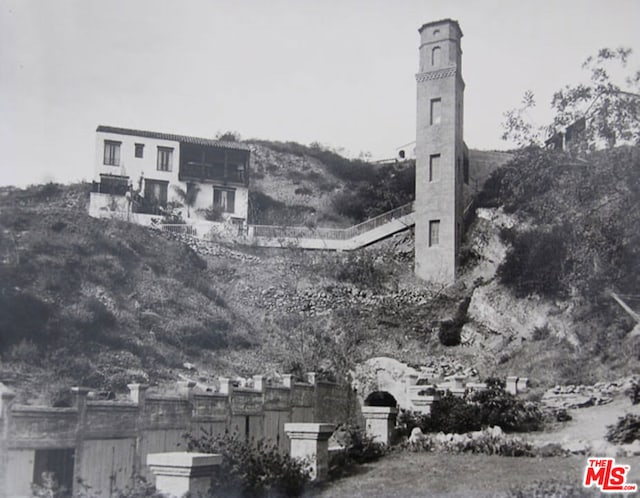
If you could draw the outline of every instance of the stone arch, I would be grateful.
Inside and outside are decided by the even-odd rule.
[[[386,391],[373,391],[365,398],[364,402],[365,406],[388,407],[397,407],[398,403],[395,397],[390,392]]]

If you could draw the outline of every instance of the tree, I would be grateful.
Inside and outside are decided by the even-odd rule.
[[[505,112],[503,140],[512,140],[520,147],[531,145],[542,145],[542,140],[549,136],[563,138],[558,134],[553,135],[557,130],[561,130],[565,140],[577,144],[583,149],[594,149],[603,146],[610,148],[623,143],[640,144],[640,70],[625,78],[625,88],[615,82],[610,72],[626,68],[627,62],[632,50],[628,48],[619,48],[615,49],[603,48],[594,56],[587,58],[582,67],[590,73],[589,82],[566,86],[555,93],[550,104],[556,115],[548,127],[535,126],[529,119],[526,111],[536,105],[533,92],[527,91],[523,100],[523,107]]]
[[[197,197],[197,195],[200,190],[199,186],[191,182],[187,184],[186,191],[178,186],[174,186],[174,190],[179,198],[181,203],[187,208],[187,217],[190,218],[190,210],[195,204]]]

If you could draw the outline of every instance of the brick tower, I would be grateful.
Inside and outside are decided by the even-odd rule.
[[[446,284],[452,283],[455,278],[458,251],[463,237],[463,185],[466,175],[465,146],[463,140],[463,100],[464,84],[461,73],[461,49],[460,42],[463,35],[457,21],[447,19],[424,24],[419,30],[421,39],[419,50],[420,67],[417,76],[416,184],[415,263],[415,274],[425,280]]]

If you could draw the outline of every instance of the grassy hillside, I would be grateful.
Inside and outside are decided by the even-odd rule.
[[[100,390],[123,391],[128,382],[141,381],[159,386],[185,377],[206,382],[216,375],[247,375],[262,373],[317,371],[328,377],[344,375],[358,361],[385,355],[413,364],[458,364],[475,367],[481,375],[528,374],[546,383],[585,379],[586,372],[629,371],[639,355],[625,336],[633,324],[605,293],[609,287],[626,295],[638,295],[638,150],[622,149],[579,159],[537,151],[519,154],[490,178],[480,201],[483,206],[501,207],[518,221],[515,228],[499,228],[487,220],[477,220],[470,231],[461,281],[452,288],[430,287],[413,278],[412,236],[409,231],[356,253],[343,254],[193,243],[116,220],[96,220],[87,216],[88,185],[49,185],[0,190],[0,380],[18,390],[22,401],[64,401],[67,386],[81,384]],[[291,144],[254,144],[253,221],[291,224],[347,225],[412,199],[413,164],[377,166],[341,158],[333,152]],[[486,171],[505,159],[505,154],[474,152]],[[521,316],[522,335],[509,329],[509,318]],[[579,336],[579,343],[572,343],[562,336],[565,327]],[[500,238],[501,249],[491,242],[491,237]]]
[[[249,142],[253,148],[250,205],[251,221],[257,224],[273,224],[346,227],[382,213],[411,201],[414,196],[415,165],[413,161],[404,161],[393,164],[376,165],[359,160],[350,160],[331,150],[318,145],[306,146],[292,142],[271,142],[254,140]]]
[[[500,207],[517,223],[502,228],[500,236],[507,249],[506,256],[497,269],[497,282],[511,298],[513,312],[524,302],[548,303],[546,320],[536,330],[533,316],[529,342],[518,348],[518,353],[505,359],[505,366],[542,365],[557,378],[576,382],[601,378],[614,371],[625,373],[638,371],[637,361],[640,356],[640,346],[631,331],[636,324],[610,296],[611,291],[621,294],[633,308],[640,302],[640,148],[624,147],[579,156],[533,148],[519,152],[512,161],[491,175],[479,200],[479,206]],[[550,325],[560,315],[564,320]],[[571,336],[573,341],[562,339]]]

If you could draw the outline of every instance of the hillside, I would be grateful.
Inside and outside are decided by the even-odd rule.
[[[86,214],[89,185],[58,186],[53,184],[0,191],[0,381],[19,391],[21,402],[51,401],[64,404],[67,386],[82,384],[98,390],[123,391],[127,383],[140,380],[159,387],[183,377],[205,381],[217,375],[247,375],[262,373],[317,371],[328,377],[344,375],[354,364],[374,356],[389,356],[411,364],[423,364],[458,369],[475,368],[481,376],[516,373],[536,379],[540,388],[566,380],[578,382],[636,371],[637,346],[624,337],[634,325],[610,298],[592,288],[611,286],[625,294],[637,294],[637,174],[637,149],[580,158],[546,155],[520,155],[492,176],[481,198],[479,215],[470,227],[460,282],[448,289],[427,286],[413,277],[412,235],[408,231],[359,252],[342,254],[197,243],[115,220],[94,220]],[[261,221],[347,225],[412,195],[408,188],[392,188],[412,183],[412,164],[374,166],[304,146],[256,144],[254,198],[268,205],[254,214]],[[548,252],[529,254],[525,248],[547,249],[546,236],[560,232],[572,235],[562,246],[548,245]],[[501,153],[478,153],[486,170],[506,157]],[[608,240],[597,237],[586,228],[604,232],[615,226]],[[301,212],[300,205],[308,208],[299,219],[277,217]],[[543,279],[517,279],[517,275],[534,275]],[[529,243],[532,230],[540,244]],[[339,208],[358,208],[347,215]]]

